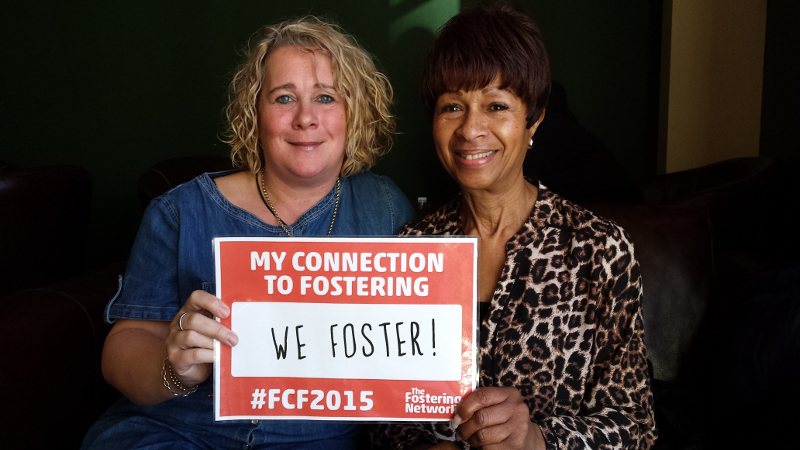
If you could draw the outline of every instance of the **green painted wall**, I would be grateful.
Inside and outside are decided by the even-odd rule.
[[[147,167],[167,158],[193,155],[228,154],[218,139],[229,77],[238,60],[237,52],[260,26],[286,17],[313,13],[333,18],[362,42],[377,58],[394,85],[400,135],[394,150],[375,170],[391,176],[411,199],[425,195],[433,198],[449,196],[455,189],[439,166],[431,141],[429,120],[419,100],[418,89],[422,62],[434,29],[467,3],[456,0],[392,0],[370,1],[341,0],[251,1],[97,1],[71,2],[50,0],[30,2],[10,1],[0,4],[0,120],[0,160],[18,165],[77,164],[91,172],[94,189],[91,254],[100,262],[126,257],[141,215],[136,192],[137,180]],[[619,1],[615,2],[533,0],[520,3],[541,25],[552,62],[554,78],[566,85],[570,106],[582,123],[612,149],[633,179],[640,180],[655,171],[647,156],[656,150],[648,141],[649,45],[656,2]]]

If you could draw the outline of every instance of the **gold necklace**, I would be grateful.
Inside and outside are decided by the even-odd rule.
[[[265,177],[263,173],[259,172],[260,173],[256,176],[261,178],[260,183],[261,188],[260,193],[262,200],[274,216],[285,233],[290,237],[292,236],[285,224],[279,216],[270,199],[266,189],[264,179]],[[337,175],[335,204],[332,218],[327,235],[330,236],[337,215],[339,199],[340,197],[341,177]]]

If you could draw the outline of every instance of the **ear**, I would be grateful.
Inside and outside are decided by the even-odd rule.
[[[545,116],[546,110],[546,108],[543,108],[539,118],[538,119],[529,129],[531,129],[531,136],[534,136],[533,135],[538,128],[538,127],[543,120]]]
[[[530,140],[530,144],[528,146],[529,150],[533,145],[533,137],[538,128],[538,127],[543,120],[545,116],[545,109],[543,109],[538,120],[527,129],[530,135],[529,140]]]

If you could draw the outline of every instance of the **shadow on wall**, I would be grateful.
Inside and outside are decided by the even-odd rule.
[[[398,118],[398,134],[396,138],[394,150],[381,161],[374,171],[391,177],[416,206],[418,197],[426,197],[428,202],[434,205],[443,205],[459,191],[457,186],[440,164],[432,138],[432,124],[430,114],[424,106],[420,94],[420,88],[423,68],[427,54],[419,49],[428,49],[433,41],[433,33],[425,28],[415,27],[403,33],[392,47],[392,57],[387,60],[387,70],[392,81],[395,95],[395,107]]]
[[[422,73],[426,57],[436,31],[451,17],[461,11],[461,2],[457,0],[391,0],[389,15],[390,24],[389,31],[390,46],[385,57],[380,58],[392,83],[394,93],[398,130],[394,148],[375,168],[374,172],[386,175],[393,179],[415,205],[419,197],[425,197],[429,205],[441,205],[449,200],[458,192],[458,188],[439,162],[433,142],[431,118],[422,101],[420,93]]]

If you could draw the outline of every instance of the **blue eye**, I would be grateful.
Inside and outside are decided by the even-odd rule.
[[[336,101],[335,100],[332,96],[325,94],[318,96],[318,100],[320,103],[327,104],[333,103]]]
[[[292,99],[289,95],[282,95],[278,97],[275,100],[276,103],[285,104],[291,103]]]

